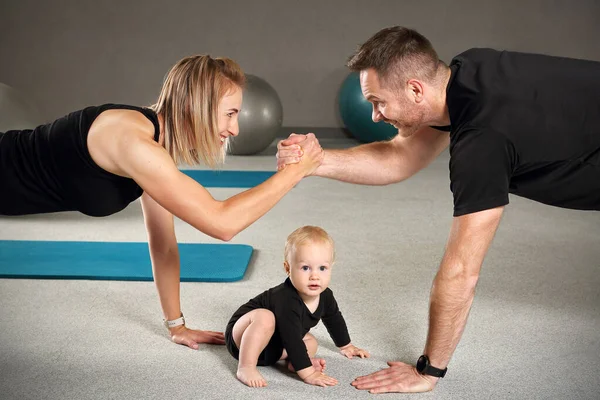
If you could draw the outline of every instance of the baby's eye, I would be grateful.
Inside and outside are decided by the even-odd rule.
[[[308,271],[309,269],[309,267],[305,265],[306,266],[302,266],[301,269],[304,271]]]
[[[327,267],[325,266],[320,266],[320,271],[326,271],[327,269]]]

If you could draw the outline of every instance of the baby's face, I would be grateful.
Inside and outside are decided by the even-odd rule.
[[[328,287],[331,277],[331,270],[333,262],[333,249],[329,243],[316,242],[312,243],[307,243],[296,248],[290,259],[289,269],[288,274],[292,283],[301,296],[305,301],[318,296]]]

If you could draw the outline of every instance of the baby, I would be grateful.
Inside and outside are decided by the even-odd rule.
[[[288,236],[285,248],[285,259],[284,266],[288,277],[285,282],[264,292],[243,305],[234,313],[227,326],[225,334],[226,345],[230,353],[238,360],[237,378],[246,385],[253,387],[265,387],[267,383],[258,370],[257,366],[270,366],[281,360],[286,360],[289,369],[297,374],[306,383],[319,386],[330,386],[338,384],[337,380],[324,374],[325,360],[315,357],[318,345],[315,337],[308,333],[321,319],[336,345],[346,357],[369,357],[369,353],[354,346],[351,342],[346,325],[332,292],[328,287],[334,260],[334,244],[330,236],[320,227],[306,226],[296,230]]]

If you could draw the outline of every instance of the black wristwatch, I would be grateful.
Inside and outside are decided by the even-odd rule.
[[[447,372],[447,368],[443,369],[444,370],[431,366],[429,359],[426,355],[421,355],[418,360],[416,366],[417,371],[421,374],[426,375],[435,376],[433,377],[443,378]]]

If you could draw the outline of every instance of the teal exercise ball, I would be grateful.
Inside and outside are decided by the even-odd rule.
[[[381,121],[377,123],[373,122],[372,117],[372,104],[366,100],[361,91],[359,74],[353,71],[344,81],[341,87],[338,98],[340,115],[345,126],[352,135],[360,141],[365,143],[388,140],[397,135],[398,131],[394,126]]]

